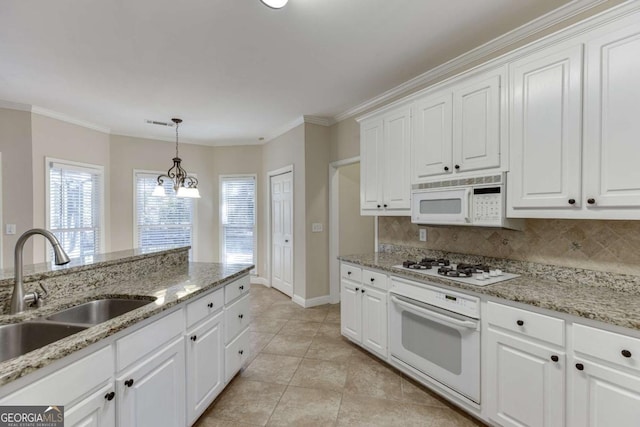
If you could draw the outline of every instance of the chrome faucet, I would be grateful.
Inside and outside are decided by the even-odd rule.
[[[10,314],[17,314],[25,310],[25,303],[37,303],[40,298],[38,292],[30,292],[25,294],[23,279],[23,248],[27,240],[34,235],[39,234],[48,239],[52,246],[54,251],[56,265],[63,265],[69,263],[70,259],[61,246],[54,234],[47,230],[43,229],[31,229],[22,234],[19,238],[15,247],[14,270],[15,275],[14,288],[11,300]]]

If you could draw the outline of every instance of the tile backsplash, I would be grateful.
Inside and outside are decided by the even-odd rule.
[[[379,243],[494,257],[576,268],[580,268],[618,273],[640,275],[640,221],[570,220],[548,219],[526,219],[524,231],[520,231],[475,227],[429,227],[412,224],[409,217],[379,217]],[[421,242],[418,238],[420,228],[427,228],[427,242]]]

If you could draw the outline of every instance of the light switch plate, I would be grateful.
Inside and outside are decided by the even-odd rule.
[[[427,241],[427,229],[422,228],[424,229],[419,229],[419,240],[425,242]]]
[[[321,223],[313,223],[312,226],[312,232],[322,232],[323,230],[323,224]]]
[[[16,224],[6,224],[6,228],[5,231],[6,235],[15,235],[16,233]]]

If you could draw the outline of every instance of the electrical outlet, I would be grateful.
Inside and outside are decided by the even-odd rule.
[[[6,229],[5,231],[6,235],[15,235],[16,233],[16,224],[6,224]]]
[[[323,230],[323,224],[321,223],[313,223],[312,226],[312,232],[322,232]]]
[[[423,229],[419,229],[419,240],[425,242],[427,241],[427,229],[421,228]]]

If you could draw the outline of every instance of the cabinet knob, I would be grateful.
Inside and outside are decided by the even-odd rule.
[[[239,314],[238,317],[241,319],[243,319],[244,315],[243,314]]]
[[[576,202],[576,200],[572,198],[568,200],[568,202],[570,205],[574,205]]]
[[[365,289],[364,288],[360,291],[363,293],[365,293]]]
[[[113,392],[110,392],[105,395],[105,399],[109,401],[113,400],[115,396],[115,392],[111,391]]]
[[[622,356],[626,358],[630,358],[632,355],[632,353],[628,350],[625,349],[621,351]]]
[[[288,243],[290,241],[287,239],[285,239],[285,243]]]
[[[384,204],[383,207],[386,208],[389,206],[386,204]]]
[[[377,208],[381,208],[381,204],[380,206],[378,203]]]
[[[376,279],[372,277],[371,279],[370,277],[370,281],[373,283],[375,280]]]
[[[213,308],[214,304],[211,302],[206,305],[210,308]]]
[[[245,350],[240,350],[237,352],[241,355],[243,355],[244,351]]]
[[[244,286],[242,285],[238,287],[240,288],[238,289],[243,290],[244,288]]]
[[[444,169],[445,171],[449,171],[449,167],[447,166],[445,166]]]
[[[190,337],[191,340],[195,342],[197,340],[197,336],[195,335],[194,335]]]
[[[456,170],[459,170],[460,169],[460,165],[456,165],[454,166]]]
[[[577,370],[582,371],[584,370],[584,365],[581,363],[576,363],[575,367],[576,367]]]
[[[589,198],[588,200],[587,198],[587,203],[590,204],[595,204],[595,199],[593,198]]]
[[[516,322],[518,326],[522,326],[524,325],[524,321],[522,320],[517,320],[517,322]]]
[[[347,274],[350,275],[353,273],[350,271],[348,271]]]
[[[552,355],[551,357],[551,361],[556,362],[560,361],[559,360],[559,357],[556,355]]]
[[[355,290],[356,292],[360,290],[360,288],[356,287]]]
[[[130,387],[134,384],[134,380],[133,379],[129,379],[124,382],[125,386]]]

